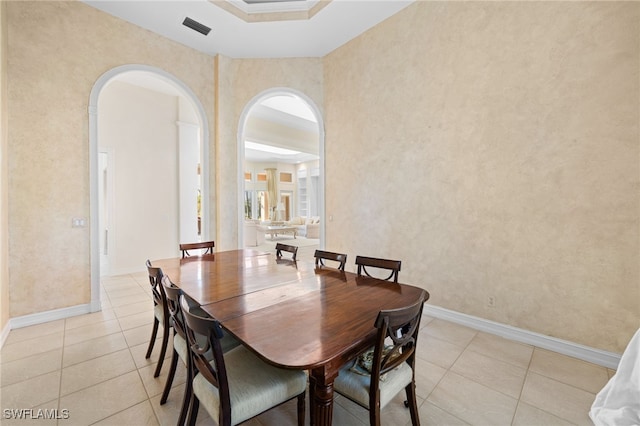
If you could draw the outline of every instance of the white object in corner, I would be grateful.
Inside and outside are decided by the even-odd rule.
[[[616,373],[596,396],[591,408],[589,415],[596,426],[632,426],[640,424],[640,329],[638,329],[623,353]]]

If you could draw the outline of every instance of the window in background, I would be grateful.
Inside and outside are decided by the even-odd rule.
[[[307,217],[308,213],[307,183],[307,173],[305,169],[298,171],[298,182],[297,186],[298,198],[298,210],[299,216],[303,217]]]

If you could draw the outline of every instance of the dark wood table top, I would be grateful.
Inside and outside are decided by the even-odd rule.
[[[333,271],[319,270],[312,275],[303,275],[299,279],[242,296],[231,298],[201,306],[208,313],[221,321],[225,328],[243,342],[247,342],[258,355],[272,363],[284,368],[311,369],[335,360],[347,359],[372,344],[376,332],[374,322],[380,310],[403,307],[417,300],[423,290],[416,287],[361,277],[351,273],[337,273]]]
[[[240,340],[260,357],[269,363],[285,368],[310,370],[312,374],[314,399],[311,413],[317,424],[331,424],[333,381],[342,365],[373,344],[376,331],[374,322],[380,310],[398,308],[409,305],[422,296],[426,300],[429,295],[423,289],[410,285],[389,282],[331,269],[316,269],[313,261],[300,261],[294,262],[276,259],[274,254],[245,249],[215,253],[214,255],[183,259],[166,259],[153,262],[178,286],[201,305],[206,312],[220,321],[224,328]]]

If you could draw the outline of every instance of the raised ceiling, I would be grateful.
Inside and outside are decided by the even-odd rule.
[[[83,0],[86,4],[129,22],[210,55],[220,54],[233,58],[275,58],[298,57],[322,57],[411,4],[413,0],[288,0],[283,1],[243,0],[184,0],[180,1],[162,0]],[[186,16],[210,28],[209,34],[205,36],[187,27],[182,24]]]

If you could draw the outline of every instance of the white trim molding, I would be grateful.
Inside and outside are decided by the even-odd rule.
[[[99,302],[97,304],[93,299],[91,303],[79,305],[26,315],[10,319],[0,335],[0,348],[3,347],[8,337],[11,330],[29,326],[41,324],[57,320],[64,319],[99,311],[101,308]]]
[[[98,306],[93,306],[91,304],[84,304],[42,312],[11,318],[9,322],[9,326],[10,330],[44,323],[90,313],[95,312],[101,308]]]
[[[7,339],[11,330],[11,324],[9,320],[2,331],[1,330],[0,337],[0,349],[4,347],[5,342]]]
[[[424,309],[424,314],[432,317],[449,321],[474,329],[496,335],[511,340],[531,345],[573,357],[608,368],[617,369],[622,354],[605,351],[522,329],[492,321],[431,305],[425,304]]]

